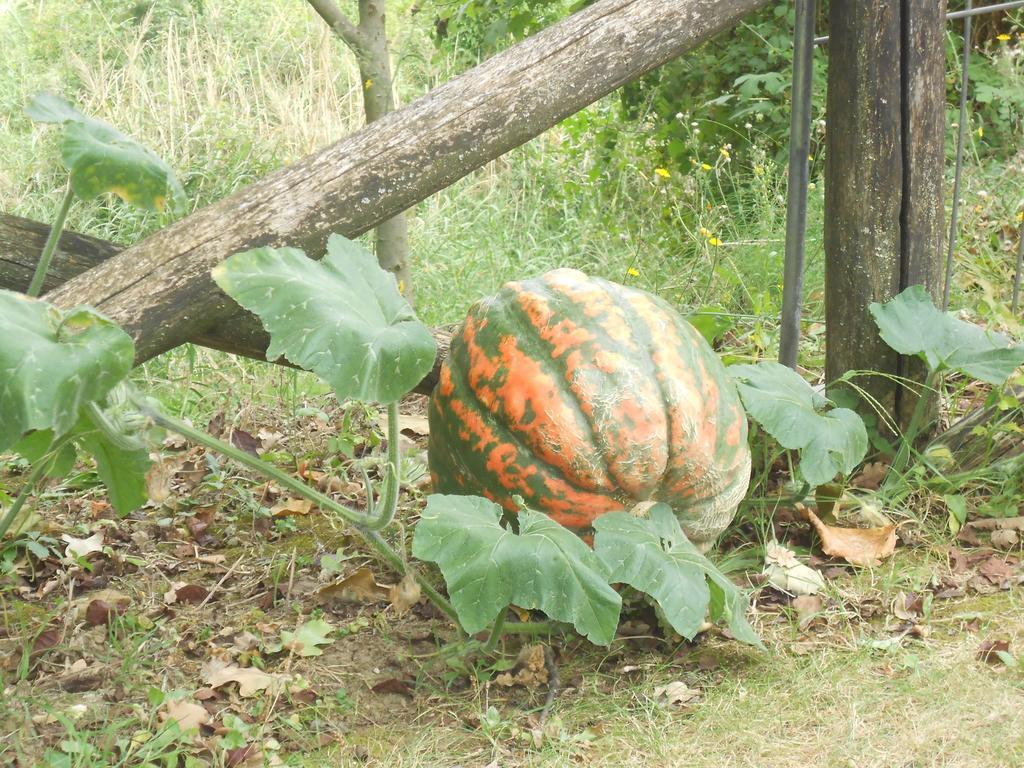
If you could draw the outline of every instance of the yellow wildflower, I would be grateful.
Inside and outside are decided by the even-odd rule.
[[[1016,214],[1016,221],[1019,222],[1024,222],[1024,211],[1021,211]]]
[[[764,167],[760,165],[755,165],[753,170],[754,170],[755,175],[759,176],[764,175],[765,171]]]
[[[720,148],[720,153],[724,158],[728,159],[730,158],[730,154],[729,150],[725,147],[721,147],[723,148]]]
[[[982,138],[984,134],[983,133],[983,127],[979,126],[977,130],[977,137]]]
[[[364,83],[364,89],[369,89],[372,87],[373,83],[372,79],[367,79]]]
[[[711,231],[706,228],[702,226],[698,229],[700,236],[709,237],[712,235]]]
[[[707,239],[709,244],[716,247],[721,245],[722,241],[716,237],[711,237]]]
[[[998,35],[997,35],[996,39],[1003,42],[1007,41],[1011,39],[1010,35],[1003,33]]]
[[[701,163],[701,168],[706,171],[712,169],[711,165],[707,163]]]
[[[640,274],[639,270],[635,267],[632,266],[627,269],[627,275],[634,277],[638,277]]]
[[[663,178],[670,178],[671,174],[667,169],[659,167],[660,168],[656,168],[654,172],[659,176]]]

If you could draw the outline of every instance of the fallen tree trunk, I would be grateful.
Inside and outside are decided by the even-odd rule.
[[[50,230],[50,226],[29,219],[0,212],[0,288],[24,292],[30,281]],[[51,291],[73,278],[98,265],[124,249],[115,243],[66,230],[62,234],[44,285],[45,290]],[[269,339],[258,323],[249,323],[246,316],[243,320],[250,326],[242,337],[242,344],[230,335],[230,326],[225,326],[229,334],[218,334],[216,330],[187,339],[192,343],[218,350],[263,360]],[[438,379],[440,367],[447,355],[452,329],[448,327],[431,329],[438,347],[438,355],[432,370],[414,389],[418,394],[430,394]],[[282,365],[290,365],[283,358],[272,362]]]
[[[23,292],[27,290],[51,228],[47,225],[26,218],[0,213],[0,287]],[[95,267],[122,250],[120,246],[105,240],[65,231],[62,235],[43,287],[44,292],[49,292],[89,269]]]
[[[263,245],[293,245],[319,256],[330,231],[355,237],[533,137],[625,83],[692,48],[733,24],[768,0],[600,0],[564,21],[509,49],[362,130],[170,226],[83,273],[46,296],[60,307],[89,303],[119,323],[135,338],[138,362],[192,339],[233,351],[265,349],[265,338],[253,318],[246,315],[212,283],[209,270],[233,252]]]

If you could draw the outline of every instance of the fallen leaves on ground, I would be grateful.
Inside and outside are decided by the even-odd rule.
[[[818,533],[823,551],[830,556],[841,558],[854,565],[869,566],[879,565],[883,559],[893,554],[896,544],[896,524],[873,528],[844,528],[829,526],[822,522],[812,510],[802,506],[801,511]]]
[[[176,722],[182,733],[187,733],[193,731],[198,731],[200,727],[211,723],[211,718],[208,711],[201,705],[186,699],[169,702],[161,713],[161,719],[165,722]]]
[[[88,538],[80,539],[71,536],[67,534],[62,534],[61,539],[68,544],[64,552],[65,556],[71,558],[85,558],[94,553],[102,552],[104,544],[104,536],[102,531],[94,534]]]
[[[389,600],[397,615],[401,616],[420,600],[421,596],[421,588],[410,571],[398,584],[389,587]]]
[[[198,604],[203,602],[209,596],[209,591],[204,587],[200,585],[181,582],[174,583],[169,591],[165,593],[163,597],[165,604],[183,603]]]
[[[764,572],[769,583],[778,589],[793,595],[813,595],[825,587],[825,581],[819,572],[800,562],[792,551],[775,542],[769,542],[766,547]]]
[[[509,671],[498,674],[494,679],[495,683],[504,687],[521,686],[532,689],[547,685],[549,676],[545,661],[545,654],[543,645],[535,644],[523,648],[520,652],[513,668]]]
[[[327,602],[336,601],[344,603],[373,603],[389,600],[391,596],[391,586],[377,584],[373,570],[365,566],[358,569],[341,581],[326,585],[317,591],[317,601],[322,604]]]
[[[878,490],[885,478],[889,470],[889,464],[879,461],[877,462],[870,462],[864,465],[859,473],[852,478],[851,483],[853,487],[861,488],[867,490]]]
[[[700,690],[689,687],[684,681],[675,681],[663,686],[656,687],[654,691],[654,697],[656,702],[662,706],[678,706],[696,701],[700,696]]]
[[[796,612],[800,630],[807,630],[815,620],[821,618],[821,614],[823,610],[824,603],[821,597],[817,595],[800,595],[793,600],[791,605]]]
[[[275,690],[285,682],[286,678],[280,675],[269,674],[253,667],[241,667],[216,658],[205,664],[201,672],[203,681],[211,688],[215,689],[232,682],[239,684],[239,695],[243,697],[250,697],[260,692],[268,689]]]
[[[1008,640],[1004,639],[990,639],[981,643],[978,648],[977,653],[978,658],[988,664],[997,665],[1002,663],[1006,663],[1008,658],[1013,659],[1009,652],[1010,644]],[[1012,663],[1006,666],[1012,666]]]
[[[313,502],[307,499],[302,499],[292,498],[280,502],[270,509],[271,516],[275,518],[280,518],[290,516],[304,516],[310,514],[313,508]]]

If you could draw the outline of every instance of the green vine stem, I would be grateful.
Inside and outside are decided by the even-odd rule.
[[[893,476],[899,475],[906,467],[912,453],[914,444],[924,428],[930,401],[929,393],[936,391],[940,374],[937,370],[930,370],[923,386],[918,395],[918,399],[912,413],[910,422],[903,436],[900,447],[891,466]]]
[[[38,297],[41,293],[45,277],[57,248],[71,204],[74,198],[74,193],[69,182],[67,190],[60,209],[45,243],[44,248],[27,292],[27,296]]]
[[[372,530],[381,530],[391,524],[397,511],[397,507],[400,475],[399,419],[398,402],[388,404],[387,416],[388,420],[387,453],[387,463],[385,467],[385,487],[378,505],[379,515],[374,516],[373,511],[367,516],[373,519],[368,519],[363,525]],[[364,482],[368,501],[372,497],[372,488],[367,482],[364,474]]]
[[[131,398],[133,403],[156,424],[221,454],[273,480],[283,487],[327,510],[353,525],[369,545],[401,576],[411,571],[424,595],[459,626],[458,616],[452,604],[442,595],[418,572],[408,567],[404,559],[380,534],[372,525],[378,525],[383,517],[387,516],[387,508],[377,518],[368,520],[367,515],[342,505],[272,465],[223,441],[159,411],[138,394],[133,394]],[[393,505],[397,505],[397,492],[395,492]],[[390,510],[390,518],[394,518],[394,510]]]
[[[493,624],[490,633],[486,642],[482,649],[483,654],[489,655],[494,652],[502,635],[506,622],[506,617],[508,609],[506,605],[499,611]]]
[[[4,517],[0,522],[0,540],[2,540],[18,517],[22,509],[38,483],[52,464],[51,458],[71,440],[71,436],[65,436],[54,441],[46,453],[34,464],[30,473],[18,495]]]

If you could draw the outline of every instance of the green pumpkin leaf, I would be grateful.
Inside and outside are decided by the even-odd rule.
[[[259,316],[272,339],[266,356],[272,361],[284,355],[291,363],[314,372],[334,388],[338,398],[393,403],[407,393],[432,369],[437,347],[429,330],[418,320],[408,302],[399,293],[394,277],[380,268],[374,256],[356,243],[334,234],[328,240],[326,257],[317,263],[296,248],[258,248],[233,255],[212,270],[217,284],[243,307]]]
[[[152,464],[146,449],[126,449],[109,438],[88,416],[83,414],[78,426],[75,442],[95,459],[97,473],[107,490],[109,501],[119,515],[126,516],[146,503],[148,499],[145,477]]]
[[[49,429],[30,432],[20,441],[13,446],[12,452],[23,457],[32,464],[39,461],[50,452],[50,448],[54,440],[54,433]],[[73,443],[69,442],[48,458],[48,465],[45,470],[46,477],[57,479],[67,476],[71,471],[77,458],[77,452]]]
[[[61,124],[63,128],[62,155],[63,163],[70,173],[71,186],[77,196],[87,200],[104,193],[114,193],[127,203],[153,211],[162,211],[169,200],[171,210],[180,210],[184,203],[184,191],[170,167],[153,152],[102,121],[85,116],[59,95],[40,92],[25,109],[26,114],[35,121]]]
[[[1024,361],[1024,344],[1011,345],[1010,339],[1003,335],[960,320],[950,313],[943,312],[936,308],[924,287],[915,284],[885,304],[872,303],[869,309],[879,328],[881,337],[891,348],[902,354],[920,356],[931,370],[953,369],[996,386],[1002,385]]]
[[[710,606],[715,620],[724,618],[736,639],[763,648],[762,643],[746,619],[746,600],[733,583],[687,539],[672,510],[667,504],[659,503],[651,507],[646,517],[639,517],[629,512],[605,513],[594,521],[595,538],[594,543],[595,552],[609,570],[609,582],[627,584],[651,596],[657,603],[674,630],[689,640],[696,635]]]
[[[700,308],[686,315],[686,320],[693,325],[709,344],[713,344],[723,334],[735,325],[735,319],[723,307],[709,306]]]
[[[542,514],[524,509],[518,513],[519,534],[500,527],[501,507],[482,497],[433,495],[427,498],[427,505],[416,528],[412,550],[415,557],[439,564],[462,627],[471,635],[488,627],[502,609],[512,604],[526,609],[540,609],[554,620],[568,622],[595,644],[608,645],[614,637],[622,600],[608,584],[603,564],[578,536]]]
[[[754,365],[733,365],[726,369],[735,381],[748,414],[785,448],[800,451],[799,474],[813,487],[832,481],[837,475],[850,473],[865,456],[868,446],[867,433],[862,419],[853,411],[843,408],[833,408],[823,413],[818,413],[832,403],[818,393],[801,377],[788,367],[772,362],[764,362]]]
[[[114,323],[93,310],[83,307],[63,313],[46,302],[17,293],[0,290],[0,452],[12,446],[28,431],[49,429],[59,436],[76,426],[83,403],[101,399],[130,372],[134,360],[134,345],[130,336]]]

